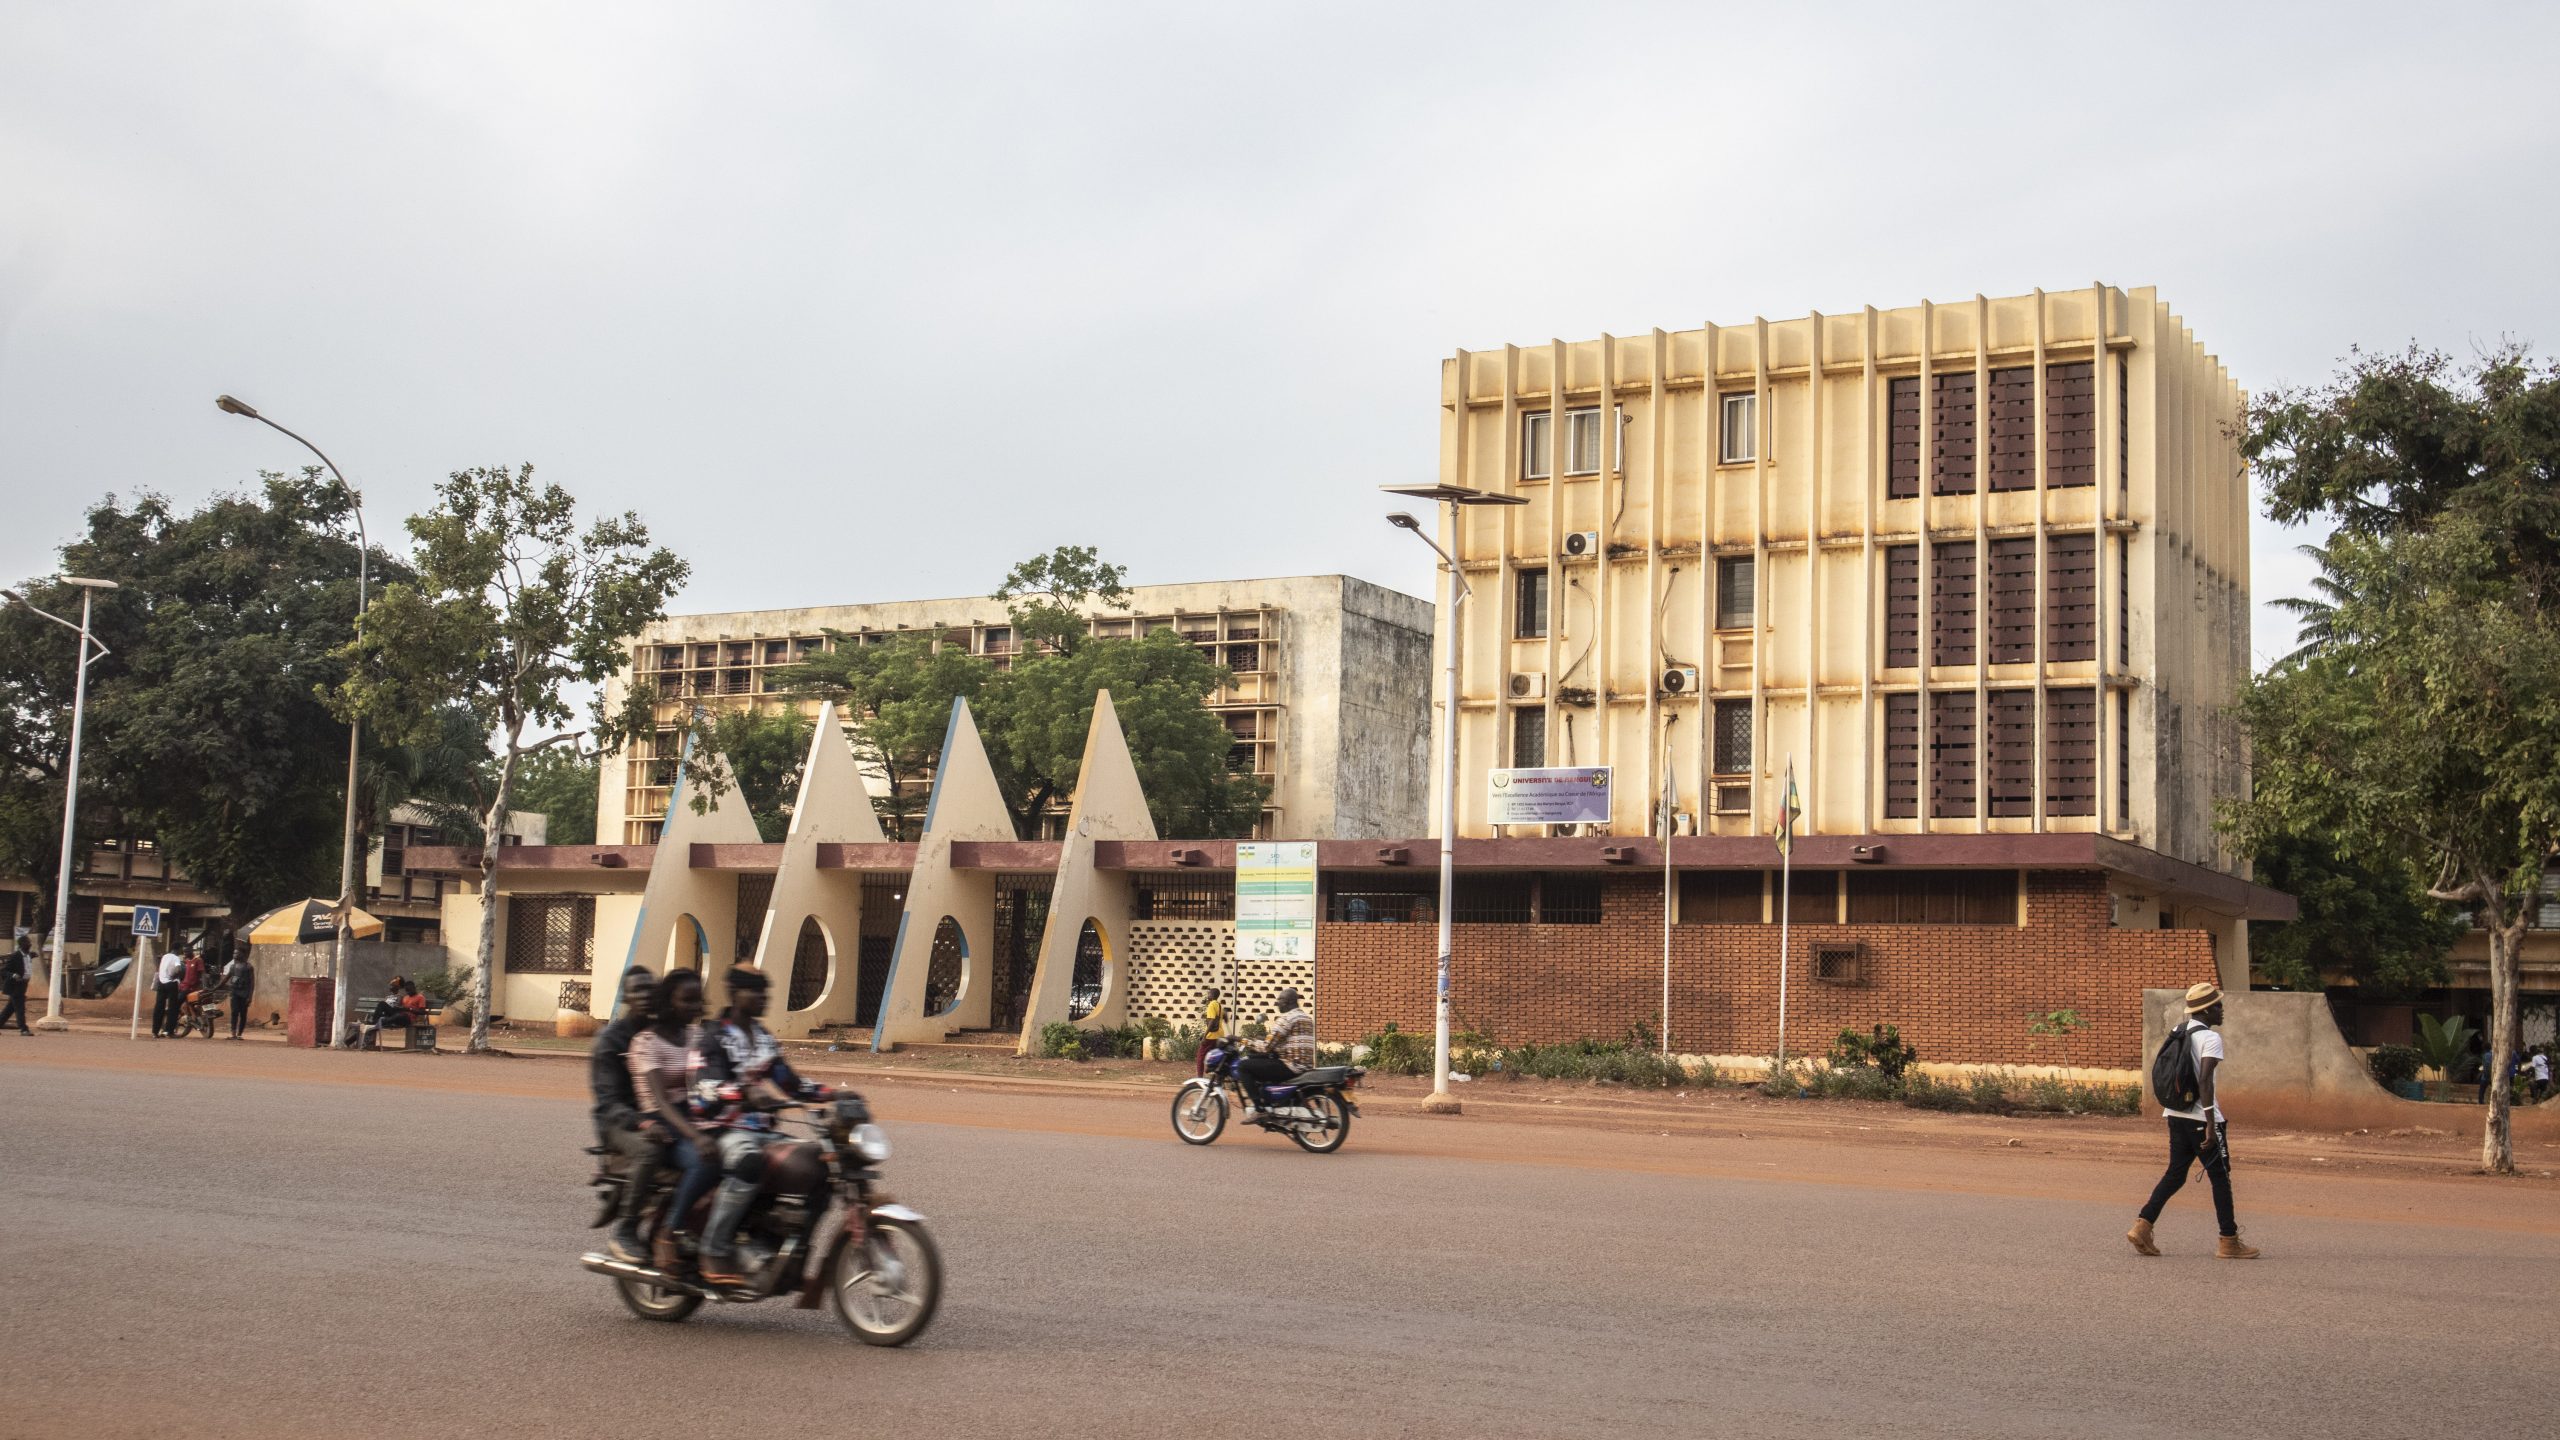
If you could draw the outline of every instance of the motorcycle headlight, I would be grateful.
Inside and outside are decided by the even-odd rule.
[[[884,1131],[875,1124],[866,1123],[859,1126],[854,1130],[851,1138],[852,1146],[861,1159],[870,1163],[878,1163],[886,1160],[891,1152],[890,1142]]]

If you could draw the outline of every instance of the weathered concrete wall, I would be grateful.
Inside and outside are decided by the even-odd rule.
[[[393,975],[412,977],[445,969],[450,963],[443,943],[359,941],[352,947],[349,984],[349,1017],[362,1020],[355,1007],[359,999],[384,994]],[[254,1021],[286,1010],[290,980],[297,977],[321,977],[332,973],[333,945],[252,946],[250,960],[256,972],[250,1015]]]
[[[2362,1058],[2342,1039],[2322,994],[2298,992],[2228,992],[2222,1033],[2228,1055],[2217,1071],[2217,1100],[2227,1117],[2248,1130],[2398,1128],[2425,1125],[2458,1132],[2479,1127],[2484,1112],[2479,1108],[2409,1100],[2393,1095],[2374,1082]],[[2148,1061],[2183,1015],[2183,992],[2153,988],[2144,994],[2144,1086],[2149,1104]],[[2515,1110],[2512,1124],[2517,1141],[2560,1141],[2560,1099]]]
[[[1343,579],[1335,701],[1340,736],[1332,781],[1332,825],[1317,835],[1335,838],[1395,838],[1424,834],[1429,824],[1432,656],[1432,608],[1427,602],[1354,579]]]

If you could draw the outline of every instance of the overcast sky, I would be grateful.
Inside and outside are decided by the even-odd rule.
[[[40,574],[96,495],[153,489],[188,503],[302,459],[281,436],[212,408],[230,390],[327,447],[363,489],[380,538],[452,468],[529,460],[592,505],[635,508],[695,566],[677,609],[724,609],[983,593],[1015,558],[1064,542],[1098,544],[1142,582],[1342,571],[1427,594],[1425,552],[1381,523],[1376,485],[1434,474],[1438,359],[1468,349],[2074,286],[2153,284],[2252,390],[2322,379],[2350,346],[2560,344],[2553,252],[2560,225],[2560,6],[2080,6],[1024,5],[113,3],[0,4],[0,575]],[[2292,535],[2256,531],[2258,599],[2301,584]],[[2291,641],[2262,605],[2255,645],[2263,660]]]

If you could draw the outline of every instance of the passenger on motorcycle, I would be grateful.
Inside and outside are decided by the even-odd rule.
[[[694,1204],[719,1181],[720,1165],[716,1143],[692,1115],[688,1096],[701,1028],[703,994],[700,973],[688,968],[671,969],[656,985],[648,1010],[648,1024],[634,1035],[626,1058],[636,1097],[647,1120],[668,1129],[685,1173],[655,1236],[654,1261],[658,1269],[674,1272],[683,1265],[683,1249],[677,1237]]]
[[[1240,1058],[1237,1073],[1247,1086],[1249,1096],[1257,1109],[1267,1106],[1264,1086],[1286,1082],[1302,1070],[1313,1067],[1318,1057],[1314,1018],[1301,1008],[1301,997],[1294,987],[1280,989],[1274,1001],[1280,1012],[1270,1023],[1258,1053],[1250,1052]]]
[[[734,1237],[764,1177],[764,1150],[780,1138],[759,1098],[793,1101],[821,1101],[834,1094],[830,1087],[802,1080],[782,1056],[777,1041],[760,1022],[769,1001],[768,978],[760,971],[738,966],[725,974],[730,1004],[698,1040],[696,1100],[714,1125],[724,1174],[701,1245],[700,1270],[704,1282],[714,1285],[744,1284],[734,1260]]]
[[[652,1175],[671,1132],[655,1121],[645,1121],[627,1057],[634,1039],[646,1025],[656,981],[650,970],[634,965],[623,976],[619,1008],[611,1021],[600,1031],[590,1053],[590,1081],[593,1103],[592,1116],[599,1144],[624,1158],[628,1172],[617,1224],[608,1239],[608,1250],[617,1259],[633,1264],[648,1263],[638,1226]]]

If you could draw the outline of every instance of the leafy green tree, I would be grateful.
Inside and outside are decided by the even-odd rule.
[[[985,701],[989,747],[1020,833],[1035,833],[1039,818],[1055,802],[1073,794],[1099,690],[1109,690],[1160,833],[1193,839],[1249,835],[1267,791],[1260,781],[1229,769],[1232,736],[1203,702],[1229,679],[1230,672],[1175,634],[1161,632],[1138,639],[1098,639],[1072,650],[1024,657],[989,690]]]
[[[902,634],[870,644],[855,635],[830,631],[833,649],[816,652],[781,673],[779,682],[796,693],[833,699],[847,718],[848,736],[860,766],[884,781],[882,828],[893,839],[915,840],[920,832],[928,781],[939,759],[954,699],[980,697],[1000,673],[987,661],[921,633]]]
[[[153,837],[171,862],[241,916],[309,895],[333,894],[341,836],[346,730],[320,698],[346,674],[337,648],[350,632],[357,601],[357,555],[346,492],[316,470],[263,476],[260,494],[220,494],[189,513],[147,493],[128,505],[110,496],[88,512],[85,532],[60,550],[64,572],[114,580],[121,588],[97,596],[92,627],[111,653],[92,667],[83,743],[81,841],[121,832]],[[0,865],[37,877],[50,918],[76,641],[21,606],[0,607]],[[59,614],[78,607],[68,588],[38,579],[20,588],[33,603]],[[406,571],[377,554],[374,574],[399,579]]]
[[[733,780],[756,822],[762,840],[778,844],[786,834],[813,731],[812,723],[794,709],[771,712],[727,711],[717,715],[712,724],[713,742],[729,767]]]
[[[407,521],[415,546],[416,579],[387,586],[364,617],[350,654],[355,670],[336,693],[339,703],[396,744],[422,740],[447,706],[463,705],[494,740],[497,771],[482,823],[484,834],[501,834],[526,757],[577,740],[568,693],[577,686],[599,687],[586,732],[597,750],[614,750],[653,732],[654,689],[635,684],[617,708],[607,709],[600,686],[625,658],[629,639],[664,615],[667,600],[686,580],[690,567],[669,550],[651,545],[646,526],[632,513],[598,519],[580,529],[573,497],[556,485],[537,485],[529,466],[455,471],[439,489],[438,506]],[[500,846],[482,845],[482,913],[473,984],[470,1051],[487,1051]],[[726,775],[704,773],[705,784],[725,785]],[[556,732],[532,739],[533,726]]]
[[[1046,555],[1033,557],[1014,566],[991,596],[1006,603],[1022,650],[1073,653],[1090,641],[1092,610],[1096,607],[1125,610],[1129,602],[1124,567],[1103,561],[1094,547],[1060,546]]]
[[[597,755],[565,746],[542,750],[527,757],[517,779],[515,809],[539,812],[546,816],[546,839],[552,845],[592,845],[596,840],[596,822],[602,767]]]
[[[2285,835],[2321,834],[2370,865],[2396,864],[2428,878],[2428,896],[2471,908],[2485,933],[2489,953],[2491,1065],[2502,1070],[2520,1046],[2519,951],[2560,837],[2560,495],[2560,374],[2509,347],[2463,371],[2441,354],[2357,355],[2327,387],[2275,392],[2253,405],[2243,450],[2259,467],[2278,522],[2325,518],[2337,527],[2328,549],[2338,589],[2325,642],[2311,655],[2281,663],[2245,687],[2240,706],[2255,752],[2255,794],[2226,817],[2244,851],[2257,854]],[[2484,1124],[2483,1167],[2513,1172],[2508,1100],[2494,1095]]]
[[[2446,981],[2445,957],[2466,926],[2458,908],[2428,898],[2424,881],[2396,862],[2369,863],[2341,853],[2336,845],[2316,835],[2268,835],[2253,857],[2259,882],[2298,898],[2300,917],[2290,922],[2256,922],[2251,925],[2250,954],[2253,971],[2267,984],[2295,990],[2322,990],[2331,976],[2343,977],[2362,997],[2403,1000]]]

